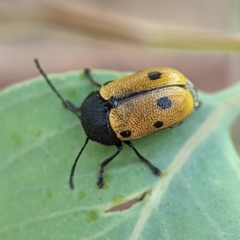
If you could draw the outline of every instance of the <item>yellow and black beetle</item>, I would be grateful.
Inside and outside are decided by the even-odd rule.
[[[139,153],[130,140],[142,137],[155,132],[165,130],[177,126],[187,118],[199,105],[196,89],[190,81],[186,79],[184,75],[175,69],[160,67],[137,72],[132,75],[113,81],[107,82],[102,86],[95,81],[91,75],[89,69],[85,69],[85,73],[89,80],[94,84],[101,87],[99,91],[93,92],[85,99],[80,108],[75,107],[70,101],[66,101],[54,87],[40,66],[37,59],[35,61],[36,65],[39,70],[49,85],[66,107],[76,115],[80,120],[87,136],[85,143],[78,155],[72,167],[70,177],[70,187],[74,189],[73,179],[75,168],[78,160],[89,140],[96,141],[105,145],[116,145],[117,151],[111,156],[102,162],[101,161],[97,185],[101,188],[104,184],[104,180],[103,175],[105,166],[117,156],[122,149],[122,142],[131,147],[139,158],[148,165],[152,172],[156,175],[160,175],[162,172]]]

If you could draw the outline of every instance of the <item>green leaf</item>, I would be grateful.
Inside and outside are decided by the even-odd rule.
[[[153,163],[164,171],[161,177],[154,176],[145,165],[141,163],[128,146],[105,169],[106,187],[100,190],[96,186],[98,166],[101,161],[116,151],[115,147],[108,147],[91,141],[83,153],[77,166],[75,177],[75,190],[70,190],[68,182],[71,167],[75,158],[83,144],[86,137],[79,121],[71,112],[67,111],[43,79],[39,78],[4,90],[0,95],[0,140],[1,144],[0,165],[0,239],[32,239],[148,239],[239,239],[240,232],[240,161],[231,141],[229,130],[240,111],[240,84],[213,94],[200,93],[201,106],[180,126],[171,130],[157,133],[135,141],[136,148]],[[60,75],[50,75],[51,80],[65,98],[80,106],[85,97],[92,91],[97,89],[91,85],[82,72],[72,72]],[[120,77],[127,73],[95,71],[94,76],[101,83]],[[117,206],[126,203],[132,203],[134,199],[136,203],[129,206],[124,206],[125,210],[119,212]],[[144,196],[141,202],[135,200]]]

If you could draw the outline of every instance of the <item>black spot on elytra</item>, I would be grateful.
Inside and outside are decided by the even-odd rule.
[[[120,132],[120,135],[125,138],[132,136],[131,135],[131,131],[130,130],[127,130]]]
[[[148,73],[148,78],[151,80],[156,80],[160,78],[161,77],[161,73],[157,71],[152,72]]]
[[[154,123],[154,127],[157,128],[159,128],[163,126],[163,122],[162,121],[158,121]]]
[[[157,101],[158,106],[163,109],[165,109],[170,108],[172,104],[171,100],[167,97],[161,97],[163,98],[159,98]]]

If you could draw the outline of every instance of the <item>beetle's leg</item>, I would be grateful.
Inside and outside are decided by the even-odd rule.
[[[64,100],[67,102],[68,106],[64,105],[64,107],[68,108],[69,104],[73,110],[74,109],[77,113],[78,111],[79,115],[80,116],[81,111],[81,107],[76,107],[71,101],[67,100]]]
[[[76,107],[68,101],[65,100],[62,96],[57,90],[51,82],[47,76],[47,75],[43,70],[40,65],[39,61],[36,58],[34,61],[36,65],[37,68],[42,76],[43,76],[47,83],[53,91],[62,102],[64,106],[68,109],[78,117],[80,117],[79,113]]]
[[[98,86],[96,87],[101,87],[102,85],[97,82],[93,77],[91,73],[91,70],[87,68],[84,70],[84,72],[86,76],[90,81],[92,84]]]
[[[77,156],[75,160],[73,165],[72,166],[69,180],[70,188],[73,189],[74,189],[74,187],[73,178],[76,166],[80,156],[85,148],[89,140],[89,138],[86,138],[85,142],[83,146]]]
[[[139,153],[132,143],[133,142],[128,141],[124,141],[124,143],[128,145],[128,146],[132,148],[141,161],[145,163],[150,168],[153,173],[154,174],[159,176],[160,174],[161,176],[161,170],[160,170],[149,161]]]
[[[80,114],[80,108],[75,107],[74,104],[73,104],[69,101],[67,100],[65,100],[62,102],[64,106],[65,107],[73,113],[74,113],[79,119],[81,115]]]
[[[104,167],[110,162],[119,154],[122,149],[122,144],[120,140],[116,145],[117,149],[118,147],[117,153],[116,151],[113,155],[106,159],[102,162],[101,162],[99,171],[99,175],[97,184],[99,188],[102,188],[104,185],[104,180],[103,175],[104,171]]]

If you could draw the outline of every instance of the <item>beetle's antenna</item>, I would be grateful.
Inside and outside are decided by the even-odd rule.
[[[39,62],[38,59],[34,59],[34,61],[36,65],[36,66],[40,73],[44,78],[49,86],[50,86],[53,91],[58,97],[62,102],[64,106],[70,110],[72,112],[78,117],[80,117],[79,113],[78,113],[76,108],[74,108],[74,106],[64,99],[54,86],[51,82],[47,76],[47,75],[43,70],[41,67]]]
[[[91,69],[85,68],[84,72],[85,74],[92,84],[98,87],[102,87],[102,85],[97,82],[93,77],[90,70]]]
[[[76,166],[80,156],[85,148],[89,140],[89,138],[86,138],[85,142],[82,148],[78,154],[75,160],[73,166],[72,164],[72,168],[71,170],[69,182],[70,186],[71,189],[75,189],[74,188],[73,178]]]

